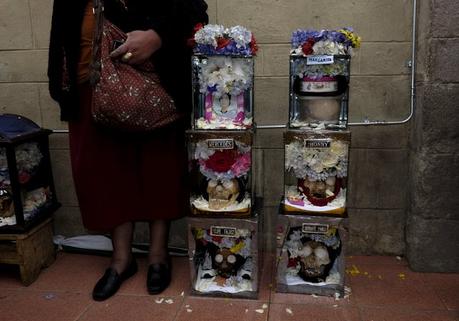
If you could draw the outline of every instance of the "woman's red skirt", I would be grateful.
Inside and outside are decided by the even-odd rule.
[[[152,134],[134,136],[111,132],[96,126],[91,119],[91,86],[87,83],[79,87],[80,108],[78,120],[69,122],[69,135],[71,162],[76,191],[84,224],[89,230],[108,231],[121,224],[130,221],[149,221],[157,219],[165,219],[169,220],[181,217],[186,214],[188,200],[187,177],[187,157],[183,126],[173,125]]]

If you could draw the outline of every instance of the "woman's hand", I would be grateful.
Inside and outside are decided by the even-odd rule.
[[[155,52],[161,47],[162,43],[160,36],[153,30],[150,29],[145,31],[137,30],[127,33],[127,38],[125,42],[111,53],[110,56],[113,58],[119,58],[126,63],[135,65],[136,64],[140,64],[149,59],[151,55]]]

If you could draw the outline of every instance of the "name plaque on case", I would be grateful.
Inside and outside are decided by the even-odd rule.
[[[237,229],[232,227],[212,226],[211,226],[210,230],[210,234],[211,236],[224,237],[236,237],[236,233]]]
[[[315,55],[313,56],[307,56],[307,65],[314,65],[329,64],[333,64],[334,62],[334,56],[324,55]]]
[[[308,139],[304,140],[304,147],[307,148],[330,148],[331,144],[331,139],[325,138],[327,139]]]
[[[225,149],[234,149],[234,139],[208,139],[207,141],[207,145],[209,149],[218,149],[220,150]]]
[[[327,234],[327,233],[329,229],[329,225],[327,224],[321,224],[307,223],[303,223],[302,226],[302,231],[303,233],[316,234]]]

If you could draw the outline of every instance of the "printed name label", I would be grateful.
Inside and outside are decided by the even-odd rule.
[[[229,227],[215,226],[211,226],[210,230],[210,234],[211,236],[228,237],[236,237],[236,233],[237,229],[235,228]]]
[[[334,56],[324,55],[315,55],[313,56],[307,56],[307,65],[314,65],[329,64],[333,64],[334,62]]]
[[[307,148],[330,148],[331,140],[329,139],[306,139],[304,142],[304,146]]]
[[[327,233],[329,229],[329,225],[325,224],[307,223],[303,223],[302,226],[302,231],[303,233],[316,234],[325,234]]]
[[[233,149],[234,147],[234,140],[232,139],[208,139],[207,141],[207,145],[209,149]]]

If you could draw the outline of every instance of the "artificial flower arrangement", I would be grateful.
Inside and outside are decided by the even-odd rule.
[[[220,25],[198,25],[195,29],[195,33],[191,42],[194,46],[193,69],[193,79],[195,94],[194,104],[195,112],[194,127],[201,129],[244,129],[252,127],[252,95],[254,67],[252,57],[256,54],[257,46],[252,33],[242,26],[237,26],[226,28]]]
[[[303,133],[303,136],[296,134],[285,146],[285,168],[286,174],[285,191],[285,199],[284,204],[286,211],[315,212],[320,212],[334,214],[344,214],[345,209],[346,191],[346,183],[348,163],[349,140],[345,137],[346,133],[341,133],[336,136],[329,134],[329,137],[323,138],[323,135]],[[317,139],[317,135],[321,137]]]
[[[199,228],[192,228],[192,232],[195,243],[195,247],[193,260],[194,264],[193,268],[195,281],[193,285],[194,289],[201,293],[217,292],[230,293],[237,293],[255,290],[253,286],[254,277],[253,273],[252,233],[249,229],[217,226],[209,229]],[[231,232],[229,237],[224,235],[226,232],[220,233],[225,230]]]
[[[361,39],[358,35],[355,34],[352,28],[347,27],[337,30],[305,30],[299,29],[293,32],[291,41],[292,49],[291,54],[296,56],[319,55],[353,55],[352,49],[360,47]]]
[[[341,252],[341,241],[339,233],[336,227],[325,225],[319,225],[320,227],[328,229],[323,233],[311,233],[308,231],[304,231],[302,226],[290,228],[282,249],[284,255],[284,260],[279,263],[284,265],[281,271],[286,274],[279,278],[285,281],[286,286],[294,286],[308,284],[319,286],[334,284],[340,284],[342,280],[337,264],[337,260]],[[313,228],[318,225],[312,225]]]
[[[191,44],[194,45],[194,51],[196,54],[209,55],[243,56],[254,56],[258,49],[255,39],[251,31],[241,26],[235,26],[227,28],[221,25],[207,24],[209,25],[196,24],[194,31],[195,31],[194,36],[191,41]]]
[[[192,158],[193,164],[198,167],[199,175],[202,178],[205,186],[191,197],[191,205],[194,210],[209,212],[249,214],[251,205],[251,197],[247,189],[248,178],[251,167],[251,146],[235,139],[204,139],[196,141],[193,145]],[[230,148],[227,145],[223,146],[217,142],[229,142]]]

